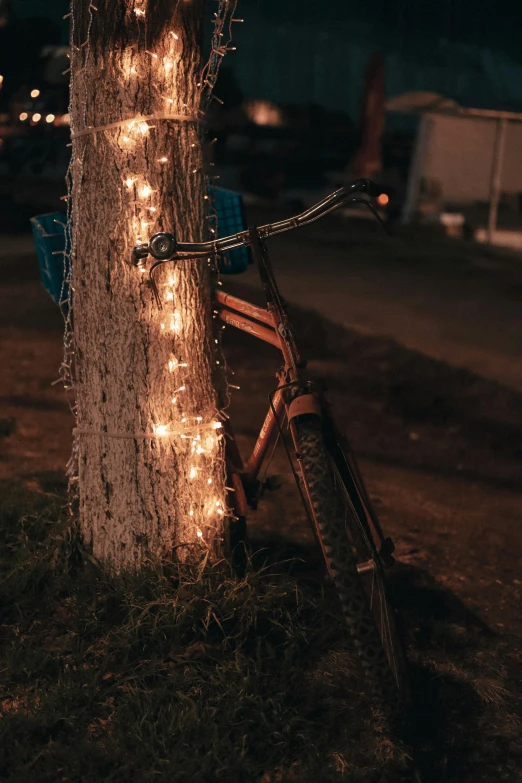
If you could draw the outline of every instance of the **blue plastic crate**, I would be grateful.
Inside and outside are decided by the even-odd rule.
[[[68,286],[64,283],[66,268],[65,247],[66,243],[65,226],[67,218],[65,214],[57,212],[31,217],[31,223],[43,285],[55,302],[59,304],[65,302],[68,297]],[[238,192],[211,186],[209,194],[214,208],[217,214],[218,239],[247,229],[242,196]],[[250,251],[247,247],[234,249],[220,256],[219,263],[219,271],[224,274],[238,274],[244,272],[250,262]]]
[[[227,189],[210,186],[209,195],[217,215],[217,237],[221,238],[245,230],[247,227],[242,194]],[[226,274],[237,274],[245,272],[251,260],[250,249],[246,247],[241,247],[229,251],[221,255],[218,266],[221,273]]]
[[[65,248],[66,240],[65,236],[66,214],[57,212],[36,216],[30,220],[35,243],[42,282],[45,288],[53,300],[58,304],[63,304],[68,298],[68,285],[64,283],[66,268]]]

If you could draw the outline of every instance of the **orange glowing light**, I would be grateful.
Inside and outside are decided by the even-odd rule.
[[[389,202],[389,197],[386,193],[382,193],[378,196],[377,201],[379,205],[384,206],[388,204]]]

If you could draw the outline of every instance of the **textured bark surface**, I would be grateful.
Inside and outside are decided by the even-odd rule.
[[[200,239],[205,233],[201,144],[196,122],[161,119],[124,124],[105,131],[74,137],[79,131],[157,112],[198,117],[199,44],[204,2],[161,3],[97,0],[95,10],[87,0],[73,0],[71,69],[72,189],[72,269],[77,425],[75,444],[78,471],[80,522],[84,537],[96,557],[118,569],[136,566],[145,559],[168,555],[174,546],[182,559],[199,557],[207,546],[215,556],[221,549],[225,498],[222,441],[215,426],[217,409],[213,378],[217,368],[211,316],[211,272],[207,262],[188,261],[164,266],[157,278],[165,309],[157,309],[144,275],[129,263],[133,245],[164,229],[188,241]]]

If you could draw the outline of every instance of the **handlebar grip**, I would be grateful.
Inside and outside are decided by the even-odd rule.
[[[145,258],[149,255],[149,247],[148,243],[143,243],[134,247],[132,253],[132,263],[136,266],[142,266]]]
[[[376,198],[381,195],[384,191],[383,187],[377,184],[370,180],[367,180],[368,184],[367,191],[372,198]]]
[[[371,198],[376,198],[384,192],[384,188],[369,179],[363,178],[361,179],[355,180],[350,188],[354,192],[364,192],[368,194]]]

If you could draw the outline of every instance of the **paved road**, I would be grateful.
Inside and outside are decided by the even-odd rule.
[[[283,295],[289,300],[306,307],[312,307],[336,322],[372,333],[390,336],[402,344],[522,391],[522,254],[433,237],[405,236],[388,238],[373,222],[334,217],[329,217],[322,222],[270,240],[272,256]],[[257,210],[250,213],[250,221],[258,224],[273,219],[273,215]],[[240,279],[243,284],[257,285],[256,270],[252,267]]]

